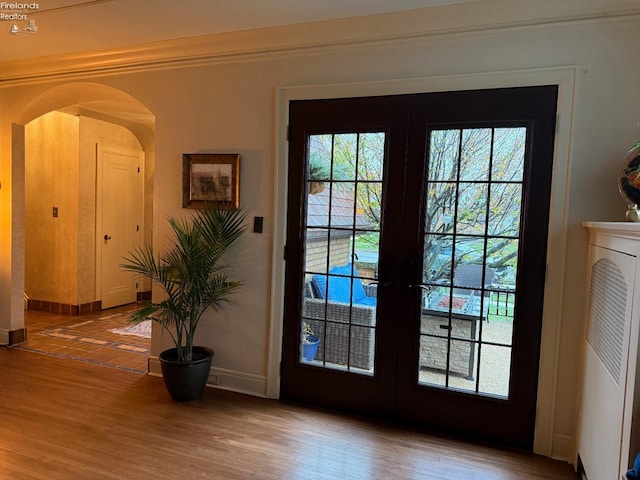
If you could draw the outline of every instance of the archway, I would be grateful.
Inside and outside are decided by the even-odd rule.
[[[29,100],[16,114],[12,119],[11,132],[11,154],[10,219],[10,269],[4,269],[5,278],[2,283],[9,284],[11,288],[3,295],[10,309],[10,324],[0,326],[0,334],[4,329],[6,333],[6,342],[0,337],[0,343],[19,343],[24,336],[24,318],[23,299],[25,280],[25,206],[24,202],[25,184],[25,125],[43,115],[54,111],[103,121],[126,128],[136,137],[145,153],[144,204],[144,221],[145,241],[151,241],[150,233],[152,229],[153,214],[154,143],[155,117],[151,111],[138,100],[120,90],[101,84],[85,82],[75,82],[54,87]]]

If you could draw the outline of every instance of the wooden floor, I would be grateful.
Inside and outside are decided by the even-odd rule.
[[[397,427],[312,409],[207,388],[204,398],[186,405],[170,401],[160,378],[23,350],[0,347],[0,478],[16,480],[46,479],[51,480],[132,479],[139,480],[172,478],[195,479],[341,480],[364,479],[387,479],[561,480],[577,478],[568,464],[525,453],[507,451],[439,438]]]

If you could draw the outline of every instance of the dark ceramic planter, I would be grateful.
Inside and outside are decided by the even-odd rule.
[[[176,348],[169,349],[162,352],[159,356],[164,383],[172,399],[179,402],[184,402],[198,399],[202,396],[209,374],[214,352],[210,348],[194,346],[193,351],[194,360],[187,363],[177,361]]]

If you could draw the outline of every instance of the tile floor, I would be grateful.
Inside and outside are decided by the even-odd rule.
[[[128,317],[135,305],[126,305],[100,312],[79,316],[62,315],[37,311],[25,311],[25,324],[27,331],[27,341],[16,347],[22,349],[130,371],[144,373],[148,372],[148,358],[150,351],[150,339],[129,335],[119,335],[108,330],[129,326]]]

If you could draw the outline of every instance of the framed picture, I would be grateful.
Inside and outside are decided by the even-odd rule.
[[[236,210],[239,206],[239,174],[240,154],[183,154],[183,208],[192,208],[197,209],[204,208],[207,202],[214,202],[219,209]]]

